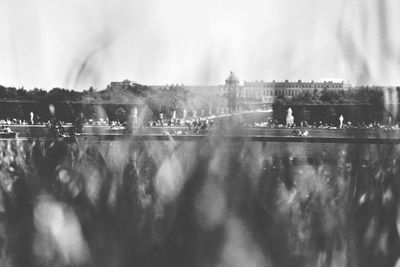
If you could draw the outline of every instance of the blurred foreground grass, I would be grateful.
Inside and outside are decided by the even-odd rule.
[[[325,145],[297,143],[268,143],[215,139],[202,139],[196,142],[156,141],[105,141],[65,142],[61,140],[0,140],[0,266],[394,266],[399,258],[399,229],[400,225],[399,204],[399,146],[385,145]]]

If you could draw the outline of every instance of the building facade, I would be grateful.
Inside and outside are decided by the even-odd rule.
[[[191,92],[206,95],[213,95],[226,96],[230,98],[240,98],[245,99],[248,101],[261,101],[264,103],[273,103],[277,96],[293,97],[305,92],[313,92],[316,90],[322,90],[326,89],[331,90],[348,90],[351,86],[342,82],[325,81],[323,82],[304,82],[300,80],[293,82],[287,80],[283,82],[278,82],[274,80],[272,82],[256,81],[244,81],[241,86],[240,81],[234,73],[230,71],[230,75],[225,80],[225,84],[218,86],[190,86],[181,84],[160,86],[152,85],[148,87],[155,89],[163,88],[166,89],[174,87],[182,87]],[[130,86],[135,84],[134,82],[127,80],[120,82],[113,82],[108,86],[116,89]]]
[[[134,86],[135,84],[136,83],[127,79],[123,80],[125,81],[119,82],[112,82],[106,87],[118,90],[128,88],[130,86]]]
[[[331,90],[346,90],[350,88],[350,85],[340,82],[327,81],[321,82],[302,82],[300,79],[296,82],[291,82],[287,80],[283,82],[276,82],[275,80],[271,82],[257,81],[249,82],[245,80],[241,86],[239,80],[232,71],[229,76],[225,81],[225,84],[219,87],[218,94],[221,96],[232,95],[232,94],[239,98],[261,100],[265,103],[272,103],[275,98],[281,95],[287,97],[293,97],[305,92],[314,92],[314,90],[322,90],[326,89]]]

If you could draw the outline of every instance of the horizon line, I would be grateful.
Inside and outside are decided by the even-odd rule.
[[[135,84],[148,87],[157,87],[161,88],[170,87],[177,87],[181,86],[186,87],[215,87],[224,86],[224,84],[205,85],[197,84],[167,83],[163,85],[158,84],[149,84],[141,83],[133,80],[125,79],[121,81],[111,81],[103,88],[96,88],[92,85],[85,89],[80,90],[78,89],[59,86],[55,86],[48,88],[38,87],[34,86],[30,88],[26,88],[23,84],[22,86],[6,85],[0,83],[0,87],[30,90],[34,90],[36,89],[46,91],[50,91],[54,89],[60,89],[76,91],[86,91],[92,88],[96,91],[101,90],[105,90],[113,83],[123,83],[124,81],[128,81],[132,84]],[[258,80],[249,81],[243,80],[243,82],[238,84],[243,87],[247,83],[300,83],[318,83],[338,83],[342,84],[350,85],[350,88],[361,87],[388,87],[386,88],[400,87],[400,84],[396,85],[392,84],[392,85],[377,84],[371,83],[367,84],[367,83],[362,84],[358,83],[350,83],[350,81],[346,82],[343,79],[341,82],[330,80],[315,81],[315,80],[308,81],[304,81],[300,79],[297,81],[292,81],[288,80],[278,81],[274,80],[270,81]]]

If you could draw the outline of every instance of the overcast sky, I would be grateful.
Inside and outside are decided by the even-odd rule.
[[[241,0],[237,1],[215,0],[190,1],[184,0],[102,1],[98,0],[0,0],[0,85],[50,89],[54,87],[85,89],[92,85],[96,88],[103,88],[111,81],[119,81],[126,78],[144,84],[163,85],[173,83],[196,85],[222,84],[232,69],[240,80],[301,80],[343,79],[352,83],[391,84],[400,84],[400,17],[397,13],[400,9],[400,0]]]

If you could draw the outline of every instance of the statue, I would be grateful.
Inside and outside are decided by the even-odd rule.
[[[183,111],[183,120],[185,120],[187,115],[187,112],[186,107]]]
[[[340,115],[339,120],[340,124],[339,128],[342,129],[343,128],[343,124],[344,118],[342,115]]]
[[[197,111],[195,109],[193,112],[193,117],[196,118],[197,118]]]
[[[30,122],[33,126],[34,122],[34,113],[32,112],[30,112]]]
[[[290,126],[294,124],[294,116],[292,114],[292,109],[290,108],[289,107],[286,119],[286,126]]]

